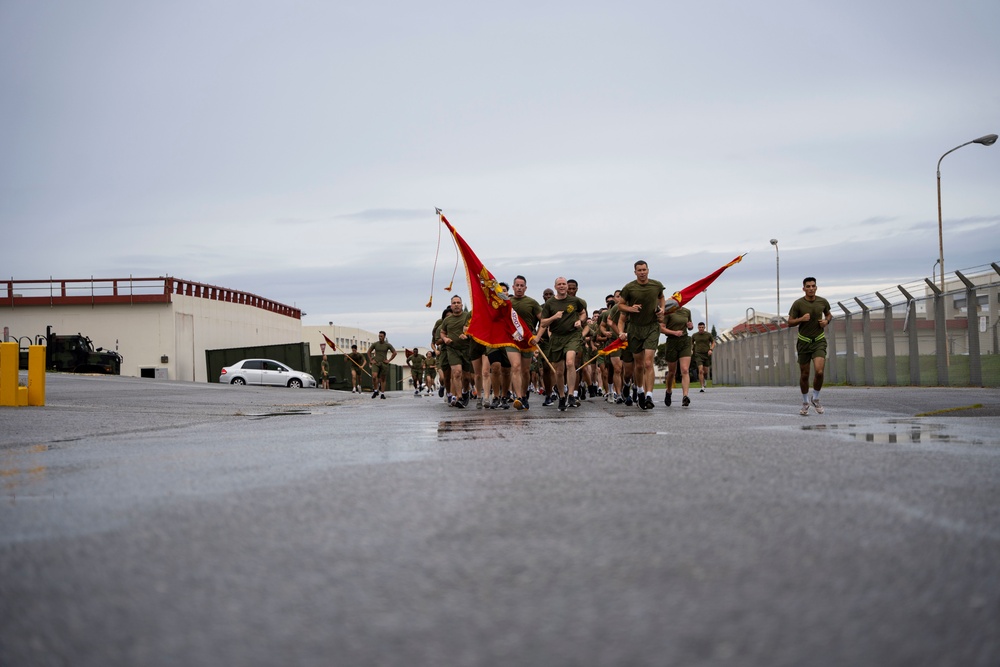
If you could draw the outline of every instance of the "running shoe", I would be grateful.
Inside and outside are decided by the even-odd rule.
[[[633,405],[633,401],[630,394],[626,393],[623,400],[625,406],[631,406]]]
[[[443,385],[438,388],[438,393],[439,397],[443,397],[445,392],[445,388],[444,385]]]
[[[567,401],[566,397],[560,397],[558,403],[558,409],[561,411],[566,411],[567,407]]]
[[[670,392],[666,392],[664,402],[666,406],[671,406],[672,402],[672,397]]]
[[[645,409],[649,410],[654,408],[655,406],[652,394],[647,394],[645,398]]]
[[[569,407],[579,408],[581,404],[579,398],[576,396],[569,396],[568,403]]]
[[[499,408],[501,404],[501,400],[499,397],[495,397],[492,401],[489,406],[490,409],[494,409],[494,410]]]
[[[699,391],[699,393],[705,393],[705,388],[701,388]]]
[[[807,416],[809,412],[809,404],[807,403],[803,403],[799,413],[802,416]]]
[[[819,398],[810,398],[810,402],[813,408],[816,410],[817,414],[824,414],[824,409],[820,403]]]
[[[688,396],[684,396],[682,400],[682,407],[688,407],[690,404],[690,399]]]
[[[526,405],[519,399],[515,399],[513,402],[513,405],[516,410],[522,410],[526,409]]]
[[[415,390],[414,395],[415,397],[419,397],[421,393],[419,389],[417,390]]]
[[[371,398],[374,399],[378,397],[379,392],[376,390],[377,391],[373,391]]]
[[[551,406],[555,401],[553,400],[551,396],[547,396],[545,400],[542,405],[545,407]]]

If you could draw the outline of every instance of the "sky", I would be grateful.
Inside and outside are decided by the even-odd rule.
[[[809,274],[831,302],[930,277],[938,257],[936,165],[945,151],[1000,129],[1000,4],[994,0],[871,0],[684,3],[517,0],[499,5],[467,2],[171,1],[97,0],[83,3],[0,0],[0,277],[20,280],[173,276],[251,293],[303,309],[303,322],[386,330],[396,346],[427,346],[431,327],[454,292],[469,300],[461,269],[449,294],[457,254],[434,214],[437,206],[501,281],[523,273],[535,298],[559,276],[576,279],[592,307],[633,278],[633,261],[645,259],[652,277],[678,290],[741,254],[748,255],[708,289],[709,325],[723,331],[744,318],[747,310],[786,313]],[[946,156],[941,165],[945,265],[948,272],[1000,263],[1000,147],[972,144]],[[705,318],[704,295],[689,304],[696,321]]]

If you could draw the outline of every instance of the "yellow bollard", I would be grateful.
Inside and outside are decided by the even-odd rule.
[[[30,345],[28,355],[28,373],[27,404],[31,406],[45,406],[46,379],[45,356],[45,346],[37,345]]]
[[[19,371],[19,345],[15,342],[1,342],[0,347],[0,406],[17,406],[17,394]]]

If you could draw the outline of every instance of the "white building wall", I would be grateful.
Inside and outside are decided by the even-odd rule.
[[[7,327],[12,338],[44,336],[48,324],[57,335],[81,333],[90,338],[95,346],[116,351],[123,356],[121,375],[139,377],[143,368],[165,368],[167,378],[201,382],[208,381],[204,350],[257,345],[296,343],[303,341],[301,320],[251,306],[175,294],[169,304],[126,304],[27,306],[0,309],[0,329]]]

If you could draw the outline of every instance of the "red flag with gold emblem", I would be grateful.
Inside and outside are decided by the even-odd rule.
[[[471,302],[471,317],[467,334],[485,346],[493,348],[513,346],[524,351],[531,351],[537,348],[529,343],[533,333],[524,321],[511,306],[509,295],[505,292],[493,275],[488,271],[475,253],[444,216],[440,209],[436,209],[440,219],[447,227],[452,234],[465,264]]]
[[[321,334],[325,341],[330,347],[331,351],[336,351],[336,344],[329,338],[324,334],[321,331]]]
[[[668,299],[668,305],[666,310],[669,312],[679,307],[688,302],[703,291],[723,273],[727,269],[740,262],[745,254],[737,257],[733,260],[707,276],[671,295],[670,300],[676,302],[676,305],[670,304]]]

